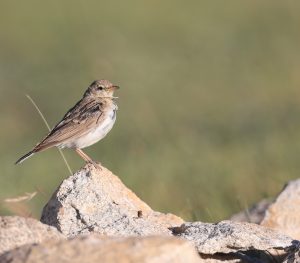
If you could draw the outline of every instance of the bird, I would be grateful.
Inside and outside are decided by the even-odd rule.
[[[100,79],[102,80],[96,80],[91,83],[80,100],[65,114],[61,121],[57,123],[44,139],[40,142],[30,151],[18,159],[15,164],[19,164],[21,163],[33,155],[37,153],[53,147],[57,147],[61,149],[66,148],[74,149],[81,158],[87,163],[96,163],[88,155],[81,150],[82,149],[92,145],[104,138],[112,128],[116,120],[116,113],[118,107],[115,101],[116,97],[113,96],[115,90],[119,89],[119,86],[114,85],[108,80]]]

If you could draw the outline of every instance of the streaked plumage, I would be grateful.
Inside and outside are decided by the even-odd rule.
[[[89,157],[80,150],[93,144],[105,137],[107,133],[111,130],[116,119],[116,112],[118,108],[114,100],[113,93],[119,86],[115,86],[106,80],[99,80],[92,83],[84,94],[83,98],[72,108],[68,111],[62,119],[50,132],[47,136],[28,153],[20,158],[16,163],[17,164],[22,162],[31,156],[35,153],[45,150],[54,146],[61,148],[72,148],[76,150],[85,161],[92,161]]]

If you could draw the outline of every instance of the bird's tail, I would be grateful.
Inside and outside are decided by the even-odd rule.
[[[26,160],[28,158],[32,156],[36,151],[33,150],[29,152],[17,160],[15,164],[19,164]]]

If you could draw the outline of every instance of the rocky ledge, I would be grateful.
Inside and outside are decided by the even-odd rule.
[[[67,179],[64,180],[43,210],[41,220],[45,224],[55,227],[67,237],[73,237],[79,234],[87,234],[92,232],[96,232],[102,234],[115,236],[146,235],[171,235],[170,227],[183,223],[183,219],[171,214],[165,214],[153,211],[148,205],[141,200],[119,180],[120,179],[105,168],[97,169],[93,165],[88,165]]]
[[[55,262],[96,262],[101,259],[101,262],[258,262],[299,262],[299,241],[297,241],[300,221],[296,216],[300,197],[300,183],[296,181],[290,183],[272,204],[265,206],[266,211],[259,211],[262,225],[252,223],[229,220],[217,223],[187,222],[177,216],[154,211],[122,183],[119,178],[103,167],[95,167],[91,165],[86,166],[63,181],[44,208],[42,214],[41,222],[34,219],[17,217],[0,217],[0,262],[20,263]],[[284,215],[278,212],[284,202]]]

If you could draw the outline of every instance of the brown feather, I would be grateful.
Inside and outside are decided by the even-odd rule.
[[[100,98],[96,100],[89,97],[88,98],[84,98],[77,103],[74,107],[67,112],[63,118],[51,131],[34,149],[35,152],[42,151],[54,146],[59,146],[63,143],[82,136],[90,132],[95,127],[95,123],[99,122],[104,116],[102,109],[103,109],[103,103]]]
[[[82,99],[72,108],[66,113],[62,119],[39,144],[36,145],[30,152],[19,158],[16,164],[20,163],[36,153],[47,149],[54,146],[63,148],[65,147],[69,148],[78,147],[86,147],[96,142],[95,138],[89,143],[88,141],[84,141],[88,137],[90,132],[94,136],[95,136],[95,132],[101,123],[105,123],[106,118],[111,118],[111,126],[105,126],[108,132],[114,123],[115,119],[115,113],[117,109],[117,106],[114,102],[113,92],[119,88],[107,80],[102,79],[92,82],[84,94]],[[77,142],[82,140],[81,145]],[[113,110],[113,117],[111,115]],[[99,140],[104,137],[99,138]]]

